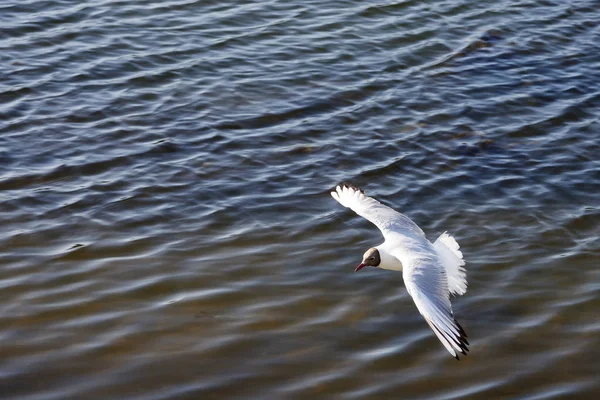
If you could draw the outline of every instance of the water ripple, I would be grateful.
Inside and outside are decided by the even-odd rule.
[[[595,1],[559,2],[540,0],[487,2],[447,1],[324,2],[155,0],[81,1],[10,1],[0,6],[0,56],[5,70],[0,85],[0,240],[2,301],[0,305],[0,393],[13,399],[121,398],[126,399],[272,398],[407,398],[440,399],[505,397],[530,399],[597,398],[599,275],[597,271],[600,175],[597,110],[600,105],[599,11]],[[339,181],[350,181],[413,218],[432,239],[448,229],[457,239],[468,263],[469,293],[453,300],[455,313],[470,336],[473,351],[458,364],[446,354],[419,315],[402,285],[402,275],[373,270],[352,274],[362,250],[380,241],[374,227],[333,203],[327,192]]]

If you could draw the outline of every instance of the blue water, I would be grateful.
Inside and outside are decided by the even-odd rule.
[[[0,399],[222,399],[226,398],[519,399],[598,398],[600,361],[600,240],[600,3],[596,1],[403,1],[399,2],[329,1],[23,1],[7,0],[0,7]],[[418,313],[398,273],[373,269],[352,273],[364,250],[383,241],[375,227],[337,204],[327,193],[340,181],[347,181],[412,218],[432,240],[446,230],[456,237],[467,262],[469,291],[452,301],[456,316],[470,336],[471,352],[459,362],[450,357]]]

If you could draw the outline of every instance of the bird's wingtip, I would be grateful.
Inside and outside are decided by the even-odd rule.
[[[365,194],[364,190],[348,182],[342,182],[336,186],[343,188],[349,188],[355,191],[357,191],[363,194]]]
[[[350,183],[346,182],[341,182],[335,186],[334,190],[339,196],[340,197],[346,194],[356,193],[360,193],[364,195],[365,195],[365,191],[362,189]]]

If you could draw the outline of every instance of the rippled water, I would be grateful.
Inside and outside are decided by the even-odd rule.
[[[517,399],[596,398],[600,393],[600,240],[600,4],[597,0],[561,1],[266,1],[125,0],[121,1],[7,1],[0,4],[0,218],[0,398],[13,399],[155,399],[290,398]],[[352,273],[364,250],[382,240],[376,228],[334,202],[327,193],[339,181],[349,181],[413,218],[433,240],[446,229],[456,237],[468,262],[469,292],[453,301],[456,316],[469,334],[471,354],[459,362],[450,357],[423,321],[404,288],[401,273],[374,270]]]

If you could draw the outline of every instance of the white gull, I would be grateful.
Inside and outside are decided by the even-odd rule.
[[[453,316],[449,293],[461,295],[466,292],[467,286],[465,263],[458,244],[451,235],[444,233],[432,244],[425,236],[422,230],[408,217],[365,195],[363,191],[349,184],[336,186],[336,191],[331,192],[332,197],[345,207],[349,208],[377,226],[381,231],[385,240],[382,244],[369,249],[363,256],[363,261],[354,271],[358,271],[366,266],[376,267],[403,272],[403,277],[407,291],[413,299],[419,311],[443,345],[458,360],[458,353],[467,354],[469,345],[466,333]]]

